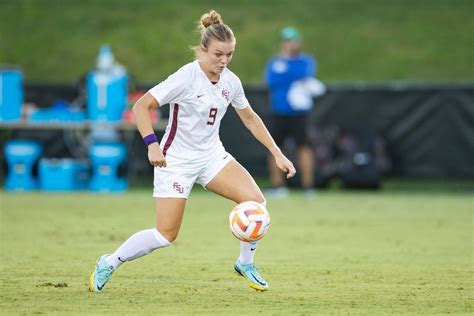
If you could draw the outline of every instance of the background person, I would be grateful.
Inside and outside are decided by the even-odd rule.
[[[297,29],[290,27],[285,27],[281,32],[281,48],[279,56],[275,56],[268,61],[265,71],[265,81],[269,88],[272,117],[271,132],[278,146],[282,149],[285,139],[292,138],[296,144],[296,153],[301,179],[301,186],[307,196],[314,195],[314,157],[313,150],[308,141],[306,130],[308,123],[308,118],[313,106],[313,97],[326,92],[323,84],[314,78],[316,71],[316,60],[309,55],[300,52],[301,36]],[[287,196],[288,192],[283,174],[276,165],[273,158],[269,155],[268,164],[272,188],[266,192],[269,196],[282,197]]]

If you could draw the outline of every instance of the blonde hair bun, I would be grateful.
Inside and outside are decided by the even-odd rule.
[[[202,15],[200,19],[200,23],[199,28],[203,31],[210,26],[214,24],[223,24],[223,21],[220,14],[214,10],[211,10],[211,11]]]

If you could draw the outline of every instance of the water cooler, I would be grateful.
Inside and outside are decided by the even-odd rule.
[[[127,106],[128,90],[128,76],[124,67],[115,62],[110,46],[104,44],[100,49],[97,61],[97,69],[90,72],[87,77],[86,82],[86,88],[87,92],[86,98],[88,119],[95,121],[109,121],[116,122],[121,120],[122,114]]]
[[[119,178],[118,173],[119,166],[124,162],[127,152],[125,145],[120,143],[100,144],[101,143],[92,145],[89,149],[89,157],[92,167],[92,176],[89,187],[92,191],[105,192],[118,192],[125,191],[128,187],[126,179]]]
[[[7,164],[7,175],[5,183],[6,189],[10,191],[24,191],[36,189],[38,184],[33,175],[33,166],[42,154],[42,146],[38,142],[26,140],[10,140],[5,145],[4,152]]]
[[[24,97],[22,81],[23,81],[23,77],[22,73],[18,70],[0,70],[0,121],[19,121],[21,118],[21,107],[23,103],[23,99]]]

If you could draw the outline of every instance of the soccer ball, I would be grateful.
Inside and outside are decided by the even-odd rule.
[[[229,226],[232,233],[239,240],[246,242],[251,242],[259,240],[265,235],[269,228],[270,224],[270,216],[267,210],[262,204],[253,201],[249,201],[238,204],[234,207],[230,213],[229,218]]]

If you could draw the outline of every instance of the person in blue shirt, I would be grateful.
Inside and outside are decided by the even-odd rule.
[[[296,154],[301,176],[301,186],[307,196],[312,196],[314,192],[314,154],[307,138],[306,129],[313,104],[313,97],[324,93],[325,87],[321,82],[315,79],[316,69],[316,60],[310,55],[300,52],[301,36],[297,29],[290,27],[284,27],[281,32],[281,50],[279,55],[271,58],[266,65],[265,74],[265,80],[269,89],[272,117],[271,132],[278,146],[283,147],[284,141],[288,138],[292,138],[296,144],[297,148]],[[269,157],[268,162],[272,187],[267,192],[270,196],[279,197],[284,197],[288,194],[283,173],[279,170],[273,158]]]

